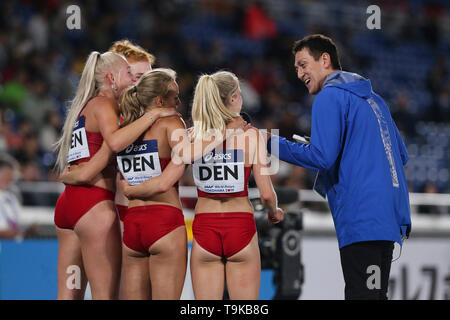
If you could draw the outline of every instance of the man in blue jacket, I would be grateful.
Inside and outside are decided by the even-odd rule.
[[[384,100],[372,90],[370,81],[356,74],[342,71],[336,47],[331,39],[322,35],[311,35],[295,42],[293,48],[297,76],[306,86],[310,94],[317,95],[312,106],[312,122],[310,143],[293,143],[281,137],[272,135],[268,144],[269,153],[271,144],[278,143],[280,148],[275,155],[284,161],[318,171],[314,189],[327,198],[334,222],[338,240],[345,285],[345,299],[387,299],[387,290],[393,250],[395,242],[402,244],[403,237],[408,237],[411,229],[410,211],[408,189],[403,166],[408,162],[408,156],[404,144]]]

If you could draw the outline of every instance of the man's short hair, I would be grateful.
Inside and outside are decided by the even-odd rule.
[[[338,54],[337,48],[335,44],[332,39],[328,37],[321,34],[316,34],[307,36],[300,40],[295,41],[291,52],[295,55],[299,51],[307,47],[310,53],[316,61],[318,60],[323,53],[328,53],[330,56],[330,58],[333,69],[338,70],[342,70]]]

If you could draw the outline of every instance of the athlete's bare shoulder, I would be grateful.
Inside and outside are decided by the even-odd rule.
[[[110,110],[114,110],[114,111],[118,109],[118,105],[115,99],[103,96],[96,96],[89,101],[88,106],[92,105],[95,108],[96,112],[102,112]]]
[[[260,133],[259,129],[256,128],[252,126],[248,127],[243,134],[244,137],[251,139],[251,141],[256,141],[259,139]]]
[[[186,128],[186,125],[182,117],[178,116],[179,115],[174,115],[172,116],[164,117],[157,120],[155,124],[159,124],[158,123],[162,126],[166,127],[168,129],[185,128]]]

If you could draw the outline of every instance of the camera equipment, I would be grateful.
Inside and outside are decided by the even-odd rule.
[[[255,210],[255,219],[258,232],[259,245],[261,254],[261,265],[262,269],[274,269],[274,283],[277,287],[277,291],[273,299],[297,299],[301,293],[301,286],[304,280],[304,269],[301,260],[301,230],[303,229],[302,212],[300,209],[291,209],[285,212],[284,220],[278,224],[273,224],[268,221],[267,217],[268,213],[262,204],[260,199],[251,200]],[[281,206],[295,203],[299,201],[298,194],[298,190],[291,188],[276,188],[279,203]]]

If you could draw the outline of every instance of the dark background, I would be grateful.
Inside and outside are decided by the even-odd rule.
[[[157,57],[155,67],[170,67],[177,71],[182,103],[181,112],[189,124],[193,88],[199,75],[225,69],[235,72],[240,79],[244,102],[243,110],[251,116],[253,125],[260,128],[279,128],[281,136],[290,138],[292,134],[309,135],[312,97],[296,77],[291,50],[293,41],[313,33],[322,33],[333,38],[338,47],[344,70],[358,73],[371,80],[374,90],[386,100],[407,146],[410,158],[406,169],[410,192],[449,193],[450,133],[450,6],[448,1],[311,1],[279,0],[249,1],[228,0],[100,1],[23,1],[0,1],[0,151],[11,153],[20,163],[21,181],[58,181],[53,169],[55,157],[50,147],[60,135],[66,108],[73,97],[85,60],[91,51],[106,51],[114,41],[127,38],[143,47]],[[279,173],[271,178],[276,186],[291,186],[301,189],[311,189],[314,172],[282,163]],[[69,5],[78,5],[81,10],[81,30],[69,30],[65,24],[69,16],[65,11]],[[370,15],[365,12],[372,3],[381,8],[381,30],[368,30],[366,22]],[[180,184],[188,185],[192,183],[189,170]]]

